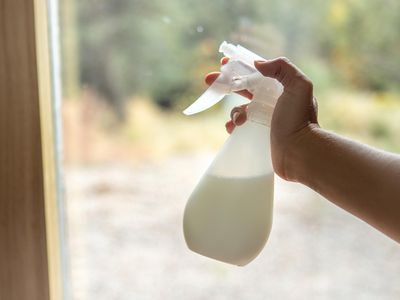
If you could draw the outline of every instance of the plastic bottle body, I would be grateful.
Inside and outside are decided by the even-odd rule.
[[[251,120],[234,130],[200,181],[191,195],[186,206],[184,216],[184,234],[187,245],[193,251],[208,257],[240,266],[245,265],[254,259],[263,248],[269,236],[272,224],[273,198],[273,189],[274,175],[270,155],[270,147],[269,140],[270,128],[257,122]]]

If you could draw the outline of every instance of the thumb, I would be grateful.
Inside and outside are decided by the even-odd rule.
[[[254,65],[259,72],[265,76],[273,78],[279,81],[283,85],[285,89],[288,89],[300,82],[310,82],[310,81],[303,72],[286,58],[282,57],[267,61],[255,61]]]

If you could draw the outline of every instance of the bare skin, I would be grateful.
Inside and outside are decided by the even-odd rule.
[[[313,85],[306,75],[286,58],[280,58],[273,60],[255,62],[255,66],[264,76],[274,78],[281,82],[284,87],[284,92],[278,100],[271,122],[271,148],[272,160],[275,173],[285,180],[298,182],[306,185],[319,193],[332,202],[368,223],[396,241],[400,243],[400,156],[375,149],[366,145],[350,140],[320,128],[317,118],[317,105],[313,92]],[[226,123],[226,128],[229,133],[246,121],[246,105],[232,109],[231,120]],[[219,73],[215,72],[207,74],[205,81],[209,85],[218,77]],[[252,96],[248,90],[237,92],[251,100]],[[228,62],[228,58],[221,59],[222,65]]]

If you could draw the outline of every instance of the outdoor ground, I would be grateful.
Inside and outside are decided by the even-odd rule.
[[[362,222],[326,201],[310,190],[300,185],[277,181],[275,196],[274,223],[270,238],[265,248],[257,259],[245,267],[232,266],[197,255],[186,248],[182,232],[182,219],[185,202],[193,187],[212,158],[212,154],[178,156],[152,163],[120,164],[99,164],[91,166],[66,167],[65,176],[70,254],[71,292],[74,300],[93,299],[99,300],[184,299],[192,300],[203,299],[221,300],[226,299],[371,299],[400,299],[400,246]]]

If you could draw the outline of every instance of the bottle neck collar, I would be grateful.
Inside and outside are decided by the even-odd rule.
[[[248,106],[247,113],[247,120],[252,121],[263,125],[269,127],[271,126],[272,115],[274,110],[274,107],[262,102],[256,101],[253,100]]]

